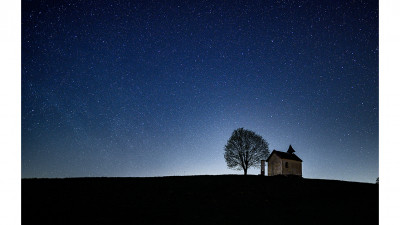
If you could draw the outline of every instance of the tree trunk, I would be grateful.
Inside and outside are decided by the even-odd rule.
[[[246,177],[247,173],[247,169],[244,169],[244,174]]]

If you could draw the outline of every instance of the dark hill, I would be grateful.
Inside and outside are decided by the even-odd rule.
[[[305,179],[290,177],[271,177],[227,175],[213,176],[159,177],[151,178],[78,178],[56,179],[22,179],[22,224],[206,224],[287,224],[292,223],[299,224],[378,224],[378,185],[373,184],[326,180]]]

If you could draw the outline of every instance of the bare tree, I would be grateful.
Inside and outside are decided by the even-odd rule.
[[[227,163],[228,168],[233,169],[239,170],[243,170],[246,176],[248,168],[253,167],[259,167],[262,159],[266,159],[269,155],[269,150],[268,143],[259,135],[252,131],[243,128],[239,128],[234,130],[232,134],[224,148],[224,156]]]

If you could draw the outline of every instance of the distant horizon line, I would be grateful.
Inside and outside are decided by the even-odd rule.
[[[43,177],[41,178],[37,177],[33,177],[21,178],[21,180],[48,179],[97,179],[101,178],[106,179],[111,178],[109,179],[121,178],[125,179],[134,178],[158,178],[179,177],[189,177],[210,176],[238,176],[243,177],[250,176],[255,177],[253,176],[262,177],[295,177],[293,176],[278,175],[272,176],[264,176],[253,174],[244,175],[242,174],[222,174],[214,175],[205,174],[201,175],[180,175],[162,176],[158,176],[138,177],[128,177],[130,176],[124,177],[105,177],[107,176],[101,177],[103,176],[95,177]],[[316,180],[338,181],[344,182],[361,183],[376,184],[376,183],[346,180],[329,179],[319,178],[314,178],[300,177],[301,179]]]

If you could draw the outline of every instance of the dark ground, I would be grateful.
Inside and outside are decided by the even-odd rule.
[[[56,179],[22,179],[22,224],[206,224],[290,224],[341,224],[378,224],[378,185],[363,183],[283,177],[273,177],[226,175],[218,176],[196,176],[141,178],[78,178]]]

